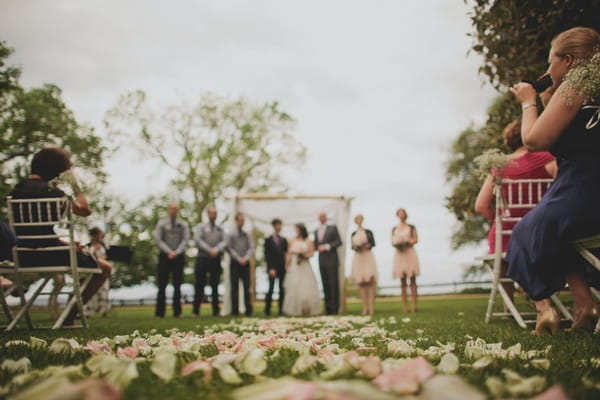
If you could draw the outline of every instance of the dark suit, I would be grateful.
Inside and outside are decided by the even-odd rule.
[[[318,246],[324,244],[329,246],[328,250],[323,252],[319,252],[319,267],[322,280],[325,299],[325,304],[326,314],[331,315],[338,314],[339,310],[339,299],[340,295],[339,286],[339,260],[337,252],[337,248],[342,244],[337,228],[333,225],[327,225],[322,240],[319,237],[319,228],[315,233],[314,242],[315,248],[318,252]]]
[[[265,257],[267,266],[267,271],[269,274],[269,286],[265,301],[265,314],[270,315],[273,292],[276,278],[278,279],[279,295],[278,303],[279,307],[279,314],[282,314],[283,299],[285,294],[283,284],[285,277],[285,256],[288,248],[288,244],[286,239],[278,235],[279,239],[277,244],[272,234],[265,239],[264,246]],[[270,273],[271,269],[276,272],[274,278]]]

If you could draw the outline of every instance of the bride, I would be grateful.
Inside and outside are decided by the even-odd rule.
[[[321,303],[317,280],[308,259],[314,255],[314,246],[312,241],[308,239],[308,233],[306,228],[303,224],[299,223],[295,225],[296,233],[296,238],[291,241],[286,256],[286,274],[284,282],[285,295],[283,305],[283,311],[285,315],[306,316],[319,314],[321,310]]]

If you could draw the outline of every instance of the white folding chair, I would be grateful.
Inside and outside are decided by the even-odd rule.
[[[77,247],[74,237],[74,225],[70,199],[68,197],[56,198],[14,199],[8,196],[7,201],[10,228],[18,235],[19,243],[24,243],[28,240],[60,239],[60,235],[55,232],[55,226],[61,226],[68,231],[67,237],[63,239],[66,244],[50,247],[28,248],[18,243],[13,249],[13,258],[14,262],[12,271],[6,271],[8,276],[13,276],[17,291],[21,300],[19,310],[6,327],[6,331],[12,330],[24,316],[30,329],[33,325],[29,313],[36,299],[41,295],[50,295],[54,292],[44,292],[47,283],[58,274],[63,274],[72,278],[71,289],[60,293],[69,294],[70,298],[61,314],[53,322],[52,329],[61,328],[70,311],[76,306],[83,328],[88,326],[86,317],[84,312],[81,294],[94,275],[102,273],[100,268],[80,268],[77,263]],[[67,265],[56,265],[46,266],[42,265],[22,266],[19,253],[29,252],[36,259],[43,258],[46,252],[67,251],[69,255]],[[24,283],[27,277],[32,275],[43,279],[41,284],[25,296]],[[38,230],[51,231],[53,234],[39,234]],[[85,276],[84,280],[80,283],[80,276]],[[35,257],[35,253],[39,253],[39,257]]]
[[[572,243],[578,253],[588,262],[594,267],[600,271],[600,257],[593,253],[591,250],[600,248],[600,234],[595,235],[581,238],[574,241]],[[598,300],[600,300],[600,291],[590,287],[590,289],[593,295]],[[595,333],[600,333],[600,319],[597,324],[595,329]]]
[[[484,263],[490,271],[492,276],[492,286],[484,322],[488,323],[492,317],[513,317],[520,327],[526,328],[528,323],[535,324],[537,314],[533,311],[519,311],[514,302],[509,296],[502,283],[515,284],[514,280],[501,275],[502,262],[506,255],[502,250],[502,237],[510,237],[513,228],[527,212],[536,206],[552,182],[552,179],[502,179],[494,185],[495,197],[495,246],[494,253],[482,258]],[[572,320],[572,316],[555,293],[551,298],[561,314],[567,319]],[[507,311],[494,312],[495,301],[498,294],[499,294]],[[524,319],[531,316],[534,318]]]

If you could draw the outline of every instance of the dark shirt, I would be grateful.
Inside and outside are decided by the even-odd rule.
[[[57,188],[53,188],[49,187],[48,182],[41,179],[26,179],[15,186],[9,195],[16,199],[51,198],[59,198],[65,196],[64,192]],[[48,225],[43,226],[21,227],[16,228],[17,237],[21,235],[51,235],[55,234],[53,227]],[[47,247],[61,245],[61,242],[57,239],[30,239],[26,240],[19,240],[19,246],[32,248]],[[18,206],[13,205],[13,214],[15,222],[22,222],[23,217],[19,211]],[[48,212],[46,207],[41,207],[41,218],[44,219],[48,218]],[[51,210],[51,218],[56,218],[55,210]],[[34,217],[38,217],[36,210],[33,210]]]
[[[562,159],[569,158],[580,155],[587,155],[600,156],[600,105],[598,102],[582,106],[574,118],[554,144],[550,150],[552,154],[556,156],[559,163]]]

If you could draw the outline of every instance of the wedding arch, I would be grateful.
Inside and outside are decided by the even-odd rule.
[[[337,249],[340,262],[339,274],[341,311],[345,311],[345,300],[346,296],[345,283],[345,270],[346,248],[349,240],[348,233],[352,197],[340,196],[321,196],[270,194],[243,194],[230,199],[231,215],[240,212],[244,214],[246,222],[246,229],[256,235],[260,231],[265,237],[272,233],[271,222],[273,218],[280,218],[283,222],[282,235],[287,238],[291,238],[295,236],[294,224],[303,223],[311,234],[318,228],[319,223],[317,217],[320,212],[326,212],[328,219],[328,224],[333,224],[337,226],[343,244]],[[252,261],[251,278],[252,286],[251,290],[253,299],[255,292],[254,277],[255,263]],[[224,310],[226,313],[231,304],[224,304]],[[311,260],[311,264],[317,265],[316,257]],[[317,272],[317,277],[320,282],[320,277]],[[225,299],[229,298],[226,294]]]

